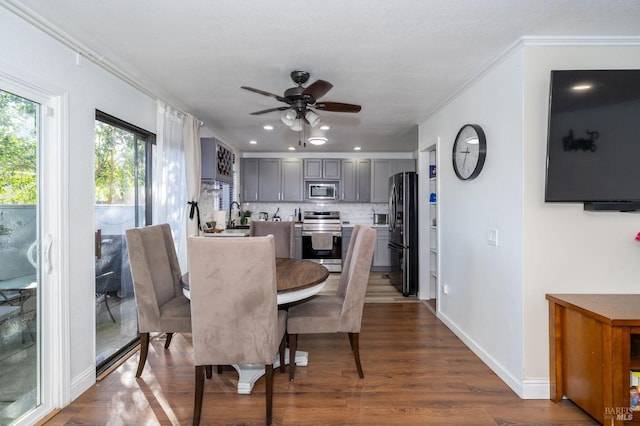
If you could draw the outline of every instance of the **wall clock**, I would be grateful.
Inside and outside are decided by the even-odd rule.
[[[453,167],[456,174],[461,180],[470,180],[476,178],[481,172],[485,162],[486,154],[486,140],[484,132],[480,126],[476,124],[465,124],[459,131],[454,142],[452,155]]]

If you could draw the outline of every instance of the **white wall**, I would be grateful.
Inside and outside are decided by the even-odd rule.
[[[545,293],[638,293],[640,288],[640,245],[633,239],[640,229],[640,214],[613,212],[585,212],[581,204],[544,204],[544,193],[549,82],[551,69],[607,69],[640,68],[640,39],[632,46],[537,46],[533,45],[525,46],[524,88],[525,112],[523,139],[525,165],[524,208],[524,316],[524,378],[528,381],[548,381],[548,308]]]
[[[506,382],[518,392],[522,376],[523,350],[523,289],[522,189],[523,185],[522,118],[522,51],[517,50],[497,63],[487,72],[475,79],[446,104],[419,126],[420,150],[439,137],[438,194],[440,245],[439,250],[440,264],[439,277],[441,286],[447,285],[450,291],[445,295],[441,289],[438,300],[439,317]],[[451,164],[451,154],[454,140],[459,129],[466,123],[479,124],[484,130],[487,140],[487,156],[483,171],[475,180],[461,181],[456,177]],[[490,246],[487,242],[488,229],[498,229],[498,246]]]
[[[76,397],[95,382],[95,347],[94,237],[94,173],[93,166],[95,109],[101,110],[156,134],[156,101],[135,89],[10,13],[5,8],[0,8],[0,72],[60,96],[68,95],[68,109],[55,112],[67,126],[69,151],[68,165],[69,187],[69,213],[68,246],[65,252],[53,255],[60,256],[62,266],[68,265],[68,283],[70,298],[70,378],[72,398]]]
[[[633,239],[640,228],[640,214],[612,212],[584,212],[582,204],[544,204],[544,191],[550,69],[640,68],[640,40],[625,46],[579,41],[573,46],[552,46],[550,40],[527,39],[515,46],[486,71],[463,88],[419,127],[421,151],[432,139],[440,136],[438,172],[441,244],[439,252],[441,257],[440,282],[450,287],[449,295],[439,294],[439,317],[515,391],[523,398],[549,398],[548,311],[545,293],[637,293],[640,273],[640,245]],[[480,123],[487,136],[487,159],[482,174],[472,182],[459,182],[452,169],[450,153],[457,130],[465,123]],[[487,246],[487,228],[499,230],[499,246]]]

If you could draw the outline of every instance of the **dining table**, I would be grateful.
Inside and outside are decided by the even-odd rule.
[[[287,258],[276,258],[276,269],[277,303],[279,307],[314,296],[323,289],[330,274],[329,270],[321,264],[310,260]],[[234,364],[233,367],[239,374],[237,389],[238,394],[250,394],[256,381],[265,374],[264,365],[254,364]],[[308,362],[308,353],[304,351],[296,351],[295,360],[296,366],[306,366]],[[185,296],[190,299],[189,286],[189,273],[182,275],[182,285]],[[277,356],[272,367],[279,368],[280,362]],[[289,363],[289,351],[285,351],[285,362]]]

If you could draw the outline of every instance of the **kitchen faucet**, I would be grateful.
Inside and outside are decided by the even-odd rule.
[[[231,215],[232,210],[234,203],[238,208],[240,211],[241,207],[239,203],[235,201],[232,201],[229,206],[229,213],[227,225],[227,228],[231,228],[231,222],[232,224]]]

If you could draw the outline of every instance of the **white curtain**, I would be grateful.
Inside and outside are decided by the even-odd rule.
[[[153,171],[154,176],[153,193],[153,224],[168,223],[172,230],[180,267],[183,272],[187,271],[186,242],[186,209],[187,195],[185,157],[185,149],[183,135],[183,125],[184,115],[162,101],[157,102],[157,121],[158,125],[156,147],[156,154]]]
[[[189,115],[184,118],[184,149],[186,169],[186,184],[188,209],[187,222],[187,235],[198,235],[201,228],[199,206],[201,187],[201,156],[200,133],[200,121]]]

